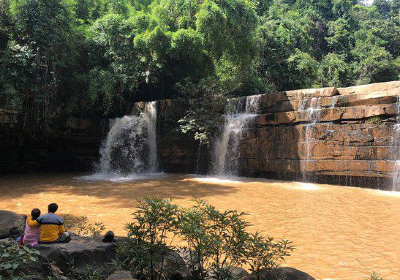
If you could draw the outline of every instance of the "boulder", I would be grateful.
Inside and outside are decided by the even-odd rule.
[[[240,267],[234,267],[230,269],[231,273],[237,278],[239,279],[248,275],[250,274],[244,269]]]
[[[177,252],[173,251],[171,251],[167,256],[164,261],[164,270],[163,275],[165,272],[170,279],[174,274],[175,276],[172,278],[176,278],[176,277],[179,273],[182,277],[186,277],[189,273],[188,268],[183,258]],[[161,264],[156,264],[155,267],[156,271],[159,271],[160,269]]]
[[[288,280],[315,280],[313,277],[306,273],[294,268],[286,267],[277,267],[279,268],[261,270],[260,275],[260,280],[279,280],[283,279]],[[250,274],[252,275],[245,276],[240,279],[242,280],[258,280],[258,276],[254,274]]]
[[[113,231],[108,231],[104,236],[102,240],[102,242],[106,243],[110,243],[115,241],[115,235]]]
[[[134,280],[134,279],[130,271],[122,270],[117,270],[106,279],[109,280]]]
[[[64,272],[69,270],[72,263],[75,269],[83,272],[87,266],[94,270],[103,271],[107,265],[113,261],[116,256],[115,249],[115,245],[111,243],[105,243],[91,239],[74,235],[72,235],[72,239],[70,243],[48,244],[41,244],[38,248],[42,257],[46,258],[51,263],[53,263]]]
[[[240,267],[230,267],[229,270],[232,274],[235,280],[236,279],[241,279],[244,277],[249,275],[249,273],[244,269]],[[207,275],[206,279],[210,280],[215,279],[215,273],[210,269],[207,270]]]
[[[16,228],[21,232],[23,232],[25,224],[26,216],[27,215],[22,215],[9,211],[4,210],[0,210],[0,239],[3,239],[9,237],[9,232],[11,228]]]

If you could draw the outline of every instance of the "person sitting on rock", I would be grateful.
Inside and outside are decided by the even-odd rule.
[[[38,222],[37,225],[31,226],[29,225],[31,224],[38,219],[41,213],[41,212],[38,208],[34,208],[31,212],[31,217],[28,217],[26,221],[25,229],[23,237],[23,245],[28,246],[37,246],[39,241],[40,233],[40,228]]]
[[[71,238],[69,233],[65,229],[63,219],[59,216],[54,213],[58,210],[58,206],[55,202],[48,205],[48,214],[41,216],[35,221],[28,223],[30,227],[31,226],[40,225],[40,238],[39,243],[41,244],[62,243],[66,243],[70,242]]]

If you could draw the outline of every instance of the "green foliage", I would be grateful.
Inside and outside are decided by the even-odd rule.
[[[333,53],[329,53],[324,57],[319,66],[318,72],[319,82],[322,86],[334,86],[338,87],[346,85],[350,75],[352,69],[347,65],[346,60],[344,55]]]
[[[300,51],[301,50],[296,49],[295,53],[287,59],[289,67],[292,73],[292,84],[296,85],[297,88],[304,88],[309,87],[313,85],[313,81],[316,79],[317,63],[308,53]]]
[[[72,217],[68,215],[66,215],[62,218],[64,219],[64,223],[67,229],[70,231],[82,236],[86,237],[99,238],[102,233],[104,232],[105,228],[104,224],[99,222],[89,223],[88,218],[85,216]]]
[[[104,280],[108,277],[107,273],[102,272],[92,268],[90,266],[86,266],[83,271],[75,268],[74,263],[70,263],[68,269],[64,275],[70,279],[79,280]]]
[[[382,117],[380,116],[376,116],[368,118],[365,122],[367,123],[374,124],[381,124],[382,122]]]
[[[12,280],[25,279],[27,278],[26,274],[27,270],[29,264],[37,262],[40,254],[38,250],[24,246],[20,246],[16,243],[6,242],[0,242],[0,279],[8,279]]]
[[[172,248],[171,244],[177,225],[178,207],[169,200],[145,198],[143,201],[139,202],[138,210],[133,213],[133,222],[127,225],[128,235],[128,239],[124,241],[117,249],[118,261],[124,269],[128,269],[146,279],[160,279],[164,277],[165,269],[165,261]]]
[[[128,231],[128,238],[120,243],[117,249],[117,264],[126,269],[130,269],[138,278],[155,279],[164,279],[167,275],[165,268],[165,260],[174,248],[171,243],[177,236],[180,245],[177,250],[186,253],[191,275],[199,279],[213,279],[220,280],[233,279],[231,268],[249,264],[256,274],[263,268],[273,268],[280,264],[289,254],[293,249],[290,242],[283,240],[275,242],[271,237],[262,237],[259,233],[251,234],[247,231],[249,225],[244,219],[244,214],[233,210],[221,211],[202,200],[195,200],[192,207],[185,208],[179,207],[168,200],[153,198],[147,198],[139,204],[137,211],[133,213],[133,222],[127,225]]]
[[[179,224],[179,234],[183,240],[185,240],[187,245],[183,249],[189,253],[189,262],[191,266],[192,274],[203,279],[207,276],[207,269],[211,270],[213,279],[221,280],[226,279],[232,279],[230,268],[245,264],[247,257],[246,245],[249,240],[249,234],[245,231],[249,224],[242,218],[244,214],[233,210],[221,212],[211,205],[206,203],[205,201],[199,200],[193,208],[184,209],[180,215]]]
[[[282,240],[275,242],[273,238],[269,237],[265,237],[261,236],[257,231],[255,234],[251,234],[250,239],[248,243],[247,262],[250,266],[250,270],[254,273],[259,274],[261,270],[266,269],[277,267],[280,263],[284,261],[285,257],[290,256],[290,252],[294,250],[294,246],[291,246],[291,242],[287,240]]]
[[[36,138],[44,137],[48,128],[53,126],[73,128],[74,120],[87,117],[113,117],[125,114],[135,101],[171,98],[183,98],[188,106],[184,117],[179,124],[183,132],[206,144],[221,120],[220,101],[235,96],[263,93],[272,90],[285,90],[318,86],[345,86],[399,79],[400,69],[400,6],[397,1],[377,0],[370,7],[358,1],[342,0],[328,1],[294,0],[219,0],[196,1],[184,0],[111,0],[0,0],[0,106],[13,108],[18,111],[26,132]]]
[[[188,106],[185,116],[178,121],[182,133],[186,133],[191,135],[203,145],[209,145],[212,136],[216,128],[222,121],[221,117],[226,99],[226,92],[216,78],[210,78],[204,80],[197,84],[187,81],[183,84],[179,84],[178,87],[179,91],[185,100],[187,100]]]
[[[370,280],[385,280],[382,278],[378,277],[378,276],[375,271],[371,274],[371,275],[369,279]]]

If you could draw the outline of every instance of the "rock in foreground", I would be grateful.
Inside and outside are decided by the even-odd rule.
[[[104,270],[105,267],[114,260],[116,256],[115,249],[115,245],[111,243],[105,243],[82,237],[76,235],[72,235],[72,239],[70,243],[56,244],[41,244],[38,249],[39,249],[41,256],[47,259],[51,262],[53,262],[63,271],[67,271],[73,263],[73,267],[79,271],[84,271],[87,266],[93,269],[100,271]]]
[[[131,272],[129,271],[123,270],[119,270],[117,271],[116,271],[107,278],[107,280],[135,280],[131,274]]]
[[[306,273],[301,271],[294,268],[286,267],[280,267],[276,268],[267,270],[264,270],[260,272],[260,280],[279,280],[283,279],[288,280],[315,280],[313,277]],[[251,274],[240,279],[243,280],[258,280],[258,279],[257,275]]]
[[[25,215],[21,215],[13,212],[4,210],[0,210],[0,239],[7,238],[9,235],[9,230],[14,227],[18,228],[21,233],[23,232],[26,217]]]

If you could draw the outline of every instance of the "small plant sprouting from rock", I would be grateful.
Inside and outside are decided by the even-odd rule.
[[[11,280],[26,279],[26,273],[29,267],[29,264],[37,262],[39,259],[39,251],[25,246],[20,246],[16,243],[6,242],[2,242],[0,245],[0,279],[3,280]]]
[[[128,239],[120,243],[117,249],[117,264],[125,269],[129,269],[140,279],[147,279],[156,280],[168,278],[166,271],[172,272],[166,269],[168,256],[172,254],[172,250],[177,249],[184,254],[189,267],[190,274],[197,279],[206,279],[225,280],[234,278],[231,270],[235,267],[249,265],[252,271],[257,274],[262,270],[278,266],[290,253],[294,248],[289,241],[284,240],[276,241],[269,237],[264,237],[259,233],[252,234],[248,232],[249,223],[244,220],[245,213],[240,213],[234,210],[220,211],[213,206],[202,200],[195,200],[194,206],[185,208],[172,204],[171,200],[166,200],[154,198],[147,198],[139,202],[138,210],[133,213],[133,221],[127,225],[128,232]],[[181,246],[175,248],[172,245],[174,238],[179,238]]]
[[[67,215],[66,215],[62,218],[64,218],[64,223],[67,229],[81,236],[87,237],[91,237],[96,239],[99,238],[102,233],[105,229],[105,227],[103,223],[96,222],[92,223],[89,222],[87,217],[86,216],[82,216],[74,217]]]
[[[380,116],[374,116],[369,118],[364,122],[371,124],[381,124],[382,122],[382,117]]]

